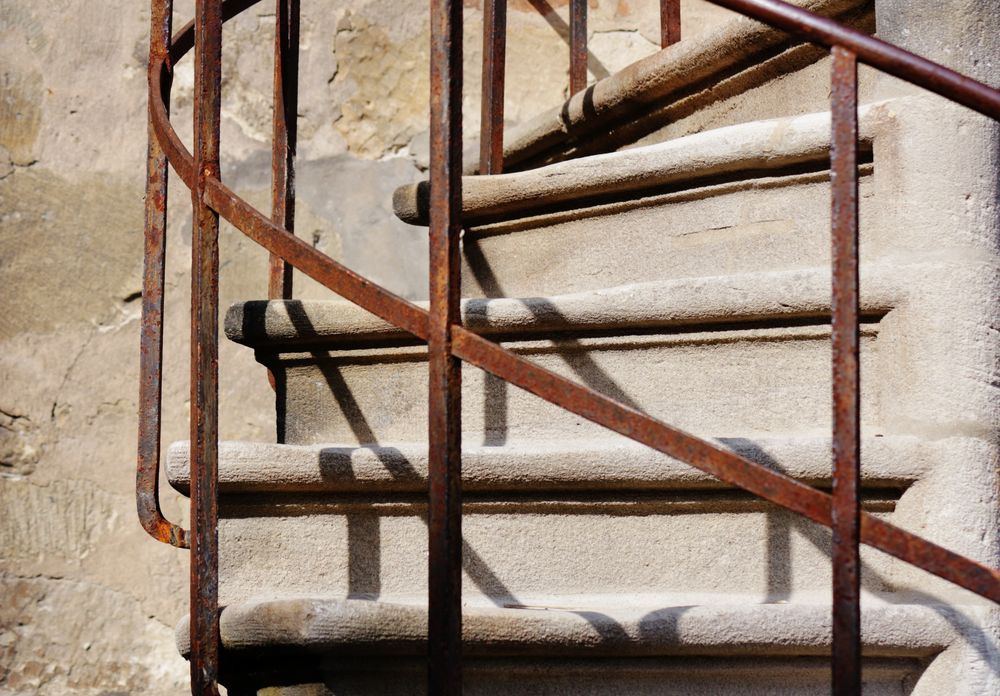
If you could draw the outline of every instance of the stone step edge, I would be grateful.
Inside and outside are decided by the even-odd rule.
[[[463,653],[469,656],[538,656],[561,657],[705,655],[804,656],[830,654],[831,604],[820,601],[763,604],[748,598],[731,597],[728,603],[636,606],[627,604],[565,608],[567,598],[559,598],[559,606],[463,606]],[[223,608],[219,619],[222,648],[246,653],[279,650],[283,653],[302,651],[310,654],[419,655],[426,650],[427,613],[424,605],[383,601],[323,597],[255,600]],[[957,631],[934,605],[898,603],[872,598],[862,602],[862,640],[867,657],[931,657],[956,640]],[[177,646],[182,655],[189,655],[188,621],[185,617],[176,628]]]
[[[763,175],[787,171],[812,162],[818,170],[828,169],[831,123],[829,111],[794,117],[758,121],[714,129],[677,138],[670,141],[621,151],[583,157],[522,172],[488,176],[465,176],[462,181],[463,223],[467,226],[507,219],[554,208],[589,207],[610,197],[620,197],[626,194],[634,198],[672,188],[699,185],[723,178],[758,178]],[[405,223],[427,226],[429,210],[429,188],[426,181],[400,187],[393,194],[394,213]],[[861,149],[869,150],[876,124],[885,116],[879,105],[867,105],[859,108]]]
[[[635,442],[541,441],[501,447],[467,446],[463,449],[463,489],[468,492],[529,493],[644,491],[715,491],[736,489],[694,468]],[[424,493],[427,485],[427,447],[423,442],[386,446],[288,445],[269,443],[219,442],[219,493],[224,494],[367,493]],[[813,485],[830,486],[831,439],[824,436],[769,436],[752,438],[717,438],[721,445],[741,455]],[[862,441],[862,478],[865,488],[895,490],[894,496],[930,471],[938,444],[915,436],[865,436]],[[168,450],[166,469],[169,485],[186,495],[190,486],[189,442],[174,442]]]
[[[786,33],[744,17],[734,17],[712,33],[699,36],[693,41],[683,41],[655,53],[600,81],[573,96],[564,103],[512,128],[505,134],[504,161],[514,166],[575,139],[587,136],[596,128],[608,128],[610,121],[620,122],[631,119],[656,105],[702,89],[708,90],[719,78],[745,65],[744,69],[756,66],[764,54],[781,46],[799,43]],[[847,16],[864,8],[866,0],[792,0],[794,4],[816,13],[844,20]],[[465,171],[471,175],[478,170],[478,147],[467,150]]]
[[[828,324],[830,313],[830,271],[826,267],[793,270],[686,278],[623,285],[604,289],[544,297],[467,299],[462,301],[462,317],[465,327],[485,335],[553,337],[558,332],[613,331],[624,333],[658,329],[689,330],[715,325],[735,326],[768,322],[783,324],[805,320]],[[227,310],[224,325],[229,340],[255,348],[282,348],[297,345],[371,347],[403,341],[417,342],[412,336],[353,304],[342,300],[261,300],[236,303]],[[902,300],[907,272],[920,273],[920,265],[906,266],[895,264],[863,266],[861,312],[869,318],[880,318]],[[426,309],[427,302],[415,303]]]

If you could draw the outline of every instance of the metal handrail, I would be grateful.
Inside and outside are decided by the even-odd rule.
[[[833,496],[743,458],[543,368],[462,327],[459,312],[459,237],[461,230],[461,171],[462,3],[452,0],[431,1],[431,307],[426,311],[362,277],[292,235],[290,220],[294,196],[294,129],[289,94],[299,1],[277,0],[276,117],[285,119],[286,136],[277,138],[272,153],[287,168],[273,177],[274,211],[269,219],[223,184],[218,171],[222,23],[259,0],[196,0],[196,17],[169,41],[172,0],[153,0],[149,76],[150,145],[148,159],[143,328],[137,497],[140,520],[153,537],[179,547],[191,543],[192,693],[215,694],[219,670],[217,508],[217,422],[218,221],[221,216],[284,263],[303,272],[336,293],[429,344],[430,386],[430,679],[432,694],[460,692],[461,602],[460,363],[465,361],[578,415],[649,446],[771,502],[834,529],[835,579],[834,626],[835,694],[859,693],[858,542],[865,543],[1000,604],[1000,572],[936,545],[858,509],[857,120],[857,62],[863,62],[1000,121],[1000,91],[889,44],[777,0],[710,0],[720,5],[794,33],[833,50],[833,144],[832,151],[834,270],[833,332],[834,342],[835,463]],[[193,238],[191,471],[192,528],[190,534],[163,519],[157,500],[167,162],[192,191],[196,222]],[[173,64],[195,46],[195,155],[187,150],[169,123],[169,99]]]

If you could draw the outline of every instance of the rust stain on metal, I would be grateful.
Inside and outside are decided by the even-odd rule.
[[[569,28],[570,38],[570,67],[569,71],[570,95],[575,94],[585,89],[587,85],[588,40],[587,31],[587,25],[588,5],[587,0],[571,0]]]
[[[504,105],[507,11],[507,0],[484,0],[483,72],[482,76],[480,155],[479,173],[484,175],[501,174],[503,166]]]
[[[219,215],[203,201],[206,181],[219,178],[221,95],[222,12],[219,0],[197,0],[195,12],[194,126],[194,185],[192,189],[193,223],[192,253],[190,402],[191,480],[191,671],[192,693],[215,696],[219,672],[218,577],[218,329]]]
[[[290,234],[294,234],[295,198],[295,159],[297,140],[298,81],[300,6],[299,0],[276,0],[272,157],[272,220]],[[271,254],[269,262],[269,299],[290,299],[292,295],[292,267],[278,256]]]
[[[660,0],[660,13],[661,47],[665,48],[681,41],[681,11],[680,0]]]
[[[831,305],[833,412],[833,476],[831,521],[832,534],[833,595],[832,682],[834,696],[857,696],[861,690],[860,565],[859,543],[860,525],[860,413],[858,213],[858,77],[856,56],[846,48],[834,47],[833,52],[831,109],[832,127],[831,160],[832,216],[832,301]]]
[[[272,176],[272,220],[290,234],[294,234],[295,202],[295,159],[297,144],[298,79],[299,65],[300,0],[276,0],[273,95]],[[269,254],[268,299],[291,299],[293,295],[293,268],[278,255]],[[267,375],[271,388],[276,388],[276,379],[269,369]]]
[[[431,0],[430,105],[430,306],[428,325],[429,410],[428,415],[429,454],[428,465],[429,494],[428,693],[457,696],[462,692],[461,649],[462,542],[461,491],[461,363],[452,353],[452,329],[460,324],[460,248],[462,201],[462,3],[457,0]]]
[[[188,532],[163,517],[159,502],[164,291],[165,277],[167,195],[168,174],[167,159],[155,135],[152,124],[153,103],[150,104],[149,138],[147,156],[147,181],[145,207],[144,260],[140,350],[140,382],[136,492],[138,516],[142,527],[157,540],[182,548],[189,548]],[[172,24],[172,1],[166,0],[152,5],[149,58],[150,65],[164,62],[167,55]],[[169,84],[164,93],[164,107],[169,108]]]

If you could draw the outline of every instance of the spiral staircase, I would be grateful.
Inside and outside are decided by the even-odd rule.
[[[465,364],[461,377],[460,671],[465,694],[819,694],[831,689],[831,591],[840,541],[813,518],[749,475],[773,472],[836,496],[830,354],[837,310],[830,290],[831,112],[829,75],[842,58],[774,26],[740,16],[695,41],[680,40],[502,136],[502,175],[469,150],[455,208],[464,230],[454,272],[463,292],[451,324],[622,406],[617,421],[586,405],[570,410],[536,381],[473,355],[473,344],[454,339]],[[856,160],[860,282],[855,325],[860,358],[860,468],[855,496],[864,548],[860,551],[859,680],[864,694],[996,694],[1000,681],[997,395],[998,129],[990,118],[864,66],[857,82]],[[231,694],[413,694],[454,692],[454,683],[426,681],[428,650],[434,651],[433,563],[435,451],[427,442],[436,399],[428,381],[435,302],[419,305],[395,322],[363,282],[327,283],[348,299],[304,302],[280,296],[237,303],[224,314],[224,334],[252,351],[274,380],[278,429],[276,443],[218,442],[212,493],[217,497],[218,642],[205,649],[187,618],[177,628],[179,650],[219,666],[194,693],[218,677]],[[998,69],[984,61],[997,46],[1000,15],[984,1],[963,3],[965,15],[944,21],[930,3],[854,0],[808,0],[796,3],[858,37],[872,34],[995,84]],[[153,128],[171,164],[211,208],[306,274],[320,263],[290,242],[267,239],[264,216],[250,217],[210,174],[198,184],[199,160],[173,143],[154,113]],[[693,445],[654,448],[627,420],[633,412],[655,416],[723,451],[733,470],[700,460]],[[435,226],[437,204],[433,183],[416,182],[395,192],[395,214],[408,224]],[[171,486],[188,495],[208,459],[183,441],[170,446],[166,467]],[[878,542],[883,523],[933,541]],[[160,539],[190,543],[188,531],[161,525]],[[966,556],[968,567],[936,560],[943,547]],[[859,693],[839,672],[835,661],[834,693]],[[784,3],[737,1],[763,13]],[[291,230],[279,205],[271,224]]]

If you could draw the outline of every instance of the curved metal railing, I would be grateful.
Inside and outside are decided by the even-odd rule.
[[[152,0],[149,82],[149,143],[143,307],[137,502],[141,524],[156,539],[192,550],[191,601],[192,693],[214,695],[219,672],[217,533],[218,347],[218,222],[222,217],[272,254],[270,297],[290,296],[289,268],[298,269],[337,294],[428,343],[430,380],[429,427],[430,562],[429,607],[430,693],[460,692],[461,599],[460,364],[467,362],[570,411],[834,530],[834,693],[855,695],[860,691],[859,541],[1000,603],[1000,573],[859,510],[857,65],[860,61],[1000,121],[1000,91],[882,41],[778,0],[710,0],[830,49],[833,56],[831,179],[833,194],[834,485],[832,495],[750,461],[543,368],[462,327],[459,311],[459,239],[461,228],[461,177],[462,3],[455,0],[431,0],[430,310],[425,310],[360,276],[292,235],[298,18],[298,0],[277,0],[272,216],[259,212],[222,182],[219,171],[221,30],[223,22],[256,4],[258,0],[197,0],[195,19],[171,37],[172,0]],[[192,250],[191,477],[191,532],[164,519],[157,498],[168,163],[192,192],[194,223]],[[173,65],[193,48],[195,52],[194,153],[187,149],[170,124],[169,109]],[[503,123],[493,110],[484,121],[484,152],[497,152],[493,136]],[[500,86],[483,106],[502,104],[502,51],[484,74],[500,75]],[[664,24],[664,44],[679,36],[679,14]],[[504,0],[487,0],[487,16],[495,17]],[[490,25],[484,41],[499,43],[497,25]],[[676,0],[660,0],[663,12],[676,11]],[[501,171],[497,158],[484,172]]]

